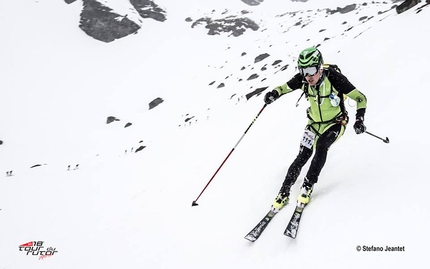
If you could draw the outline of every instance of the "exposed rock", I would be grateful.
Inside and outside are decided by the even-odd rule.
[[[281,67],[280,71],[283,71],[287,69],[289,65],[288,63],[287,65],[286,65],[282,67]]]
[[[246,99],[248,100],[255,95],[259,96],[257,95],[259,95],[269,87],[260,87],[262,88],[257,88],[257,89],[247,94],[246,95]]]
[[[268,53],[263,53],[265,54],[261,54],[255,58],[254,63],[257,63],[265,59],[270,56]]]
[[[345,14],[354,10],[355,10],[357,5],[355,4],[351,4],[349,5],[348,5],[343,8],[338,7],[336,10],[333,10],[329,9],[328,8],[327,13],[332,14],[339,12],[341,14]]]
[[[282,60],[277,60],[273,62],[272,65],[274,66],[282,62]]]
[[[229,16],[222,19],[213,20],[208,17],[201,18],[197,20],[193,23],[191,27],[193,28],[201,24],[206,24],[205,28],[209,29],[208,35],[218,35],[222,33],[229,33],[236,37],[242,35],[247,29],[251,29],[255,31],[259,29],[259,25],[250,19],[245,17],[241,18],[234,16]]]
[[[76,1],[77,0],[66,0],[64,1],[68,4],[70,4]]]
[[[126,128],[132,125],[133,124],[129,122],[123,127]]]
[[[196,116],[190,116],[192,117],[188,117],[183,121],[187,122],[194,118]]]
[[[221,88],[225,87],[225,84],[224,83],[220,83],[217,87],[217,88]]]
[[[265,0],[242,0],[242,2],[251,6],[256,6],[263,2]]]
[[[125,16],[121,16],[115,13],[108,7],[94,0],[83,0],[84,6],[81,15],[80,23],[79,27],[88,35],[100,41],[107,42],[111,42],[117,39],[122,38],[131,34],[135,34],[141,28],[136,24]]]
[[[166,20],[166,11],[161,8],[151,0],[130,0],[130,2],[138,12],[141,17],[144,18],[151,18],[158,21],[163,22]]]
[[[165,101],[161,98],[159,97],[155,99],[149,103],[149,110],[150,110],[154,108],[163,102]]]
[[[29,168],[34,168],[42,166],[41,164],[37,164],[32,166]]]
[[[257,74],[253,74],[246,80],[250,80],[258,78],[260,76]]]
[[[109,116],[108,118],[107,116],[107,120],[106,123],[109,124],[115,121],[120,121],[120,119],[117,119],[117,118],[113,116]]]
[[[140,146],[135,150],[135,154],[136,153],[144,149],[145,148],[147,147],[145,146]]]

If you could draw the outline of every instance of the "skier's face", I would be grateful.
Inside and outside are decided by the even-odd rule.
[[[317,72],[313,75],[306,74],[305,78],[306,80],[309,84],[309,85],[314,86],[315,86],[317,82],[318,82],[320,78],[322,73],[322,69],[319,69],[318,72]]]

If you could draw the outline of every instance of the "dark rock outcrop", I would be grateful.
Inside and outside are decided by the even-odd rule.
[[[264,60],[265,59],[270,56],[268,53],[263,53],[265,54],[261,54],[254,59],[254,63],[257,63]]]
[[[255,95],[259,96],[257,95],[259,95],[269,87],[260,87],[262,88],[257,88],[257,89],[247,94],[246,95],[246,99],[248,100]]]
[[[356,9],[357,5],[355,4],[352,4],[348,5],[342,8],[339,7],[335,10],[328,9],[327,12],[327,13],[332,14],[339,12],[341,14],[345,14],[352,11]]]
[[[194,116],[190,116],[188,117],[183,121],[188,122],[194,118],[196,117]]]
[[[217,87],[217,88],[221,88],[225,87],[225,84],[224,83],[220,83]]]
[[[158,21],[163,22],[166,20],[166,11],[161,8],[151,0],[130,0],[130,2],[138,12],[141,17],[144,18],[151,18]]]
[[[128,16],[121,16],[113,12],[113,10],[94,0],[83,0],[84,6],[81,15],[80,23],[79,27],[88,35],[100,41],[107,42],[105,43],[111,42],[117,39],[125,37],[131,34],[135,34],[141,27],[135,23],[126,17]]]
[[[106,121],[107,124],[109,124],[115,121],[120,121],[120,119],[117,119],[117,118],[113,116],[109,116]]]
[[[154,108],[163,102],[165,101],[161,98],[159,97],[155,99],[149,103],[149,110],[150,110]]]
[[[247,79],[248,81],[251,80],[258,78],[260,76],[257,74],[253,74]]]
[[[240,0],[246,4],[250,5],[251,6],[256,6],[263,2],[265,0]]]
[[[135,154],[136,153],[143,150],[145,147],[146,149],[146,146],[142,146],[144,145],[140,146],[135,150]]]
[[[201,18],[197,20],[193,23],[191,27],[193,28],[197,26],[202,24],[206,24],[205,28],[209,29],[208,35],[219,35],[222,33],[228,33],[236,37],[242,35],[248,29],[252,30],[257,31],[259,28],[258,24],[248,18],[244,17],[229,16],[222,19],[218,19],[214,20],[208,17]]]
[[[29,168],[34,168],[42,166],[41,164],[37,164],[32,166]]]

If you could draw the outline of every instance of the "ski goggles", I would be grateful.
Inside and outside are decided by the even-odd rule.
[[[299,71],[304,77],[309,76],[313,76],[318,72],[319,68],[319,66],[310,66],[312,67],[302,68],[299,67]]]

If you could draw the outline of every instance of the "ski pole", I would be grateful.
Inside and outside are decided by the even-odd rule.
[[[386,143],[389,143],[389,138],[387,137],[384,139],[367,131],[364,132],[372,136],[381,140]]]
[[[216,175],[227,160],[244,137],[253,124],[254,123],[265,108],[267,105],[268,104],[264,104],[264,105],[259,112],[252,122],[250,124],[241,137],[234,147],[231,150],[227,156],[215,172],[211,178],[198,196],[192,203],[192,206],[198,206],[197,201],[203,193],[207,188]]]

